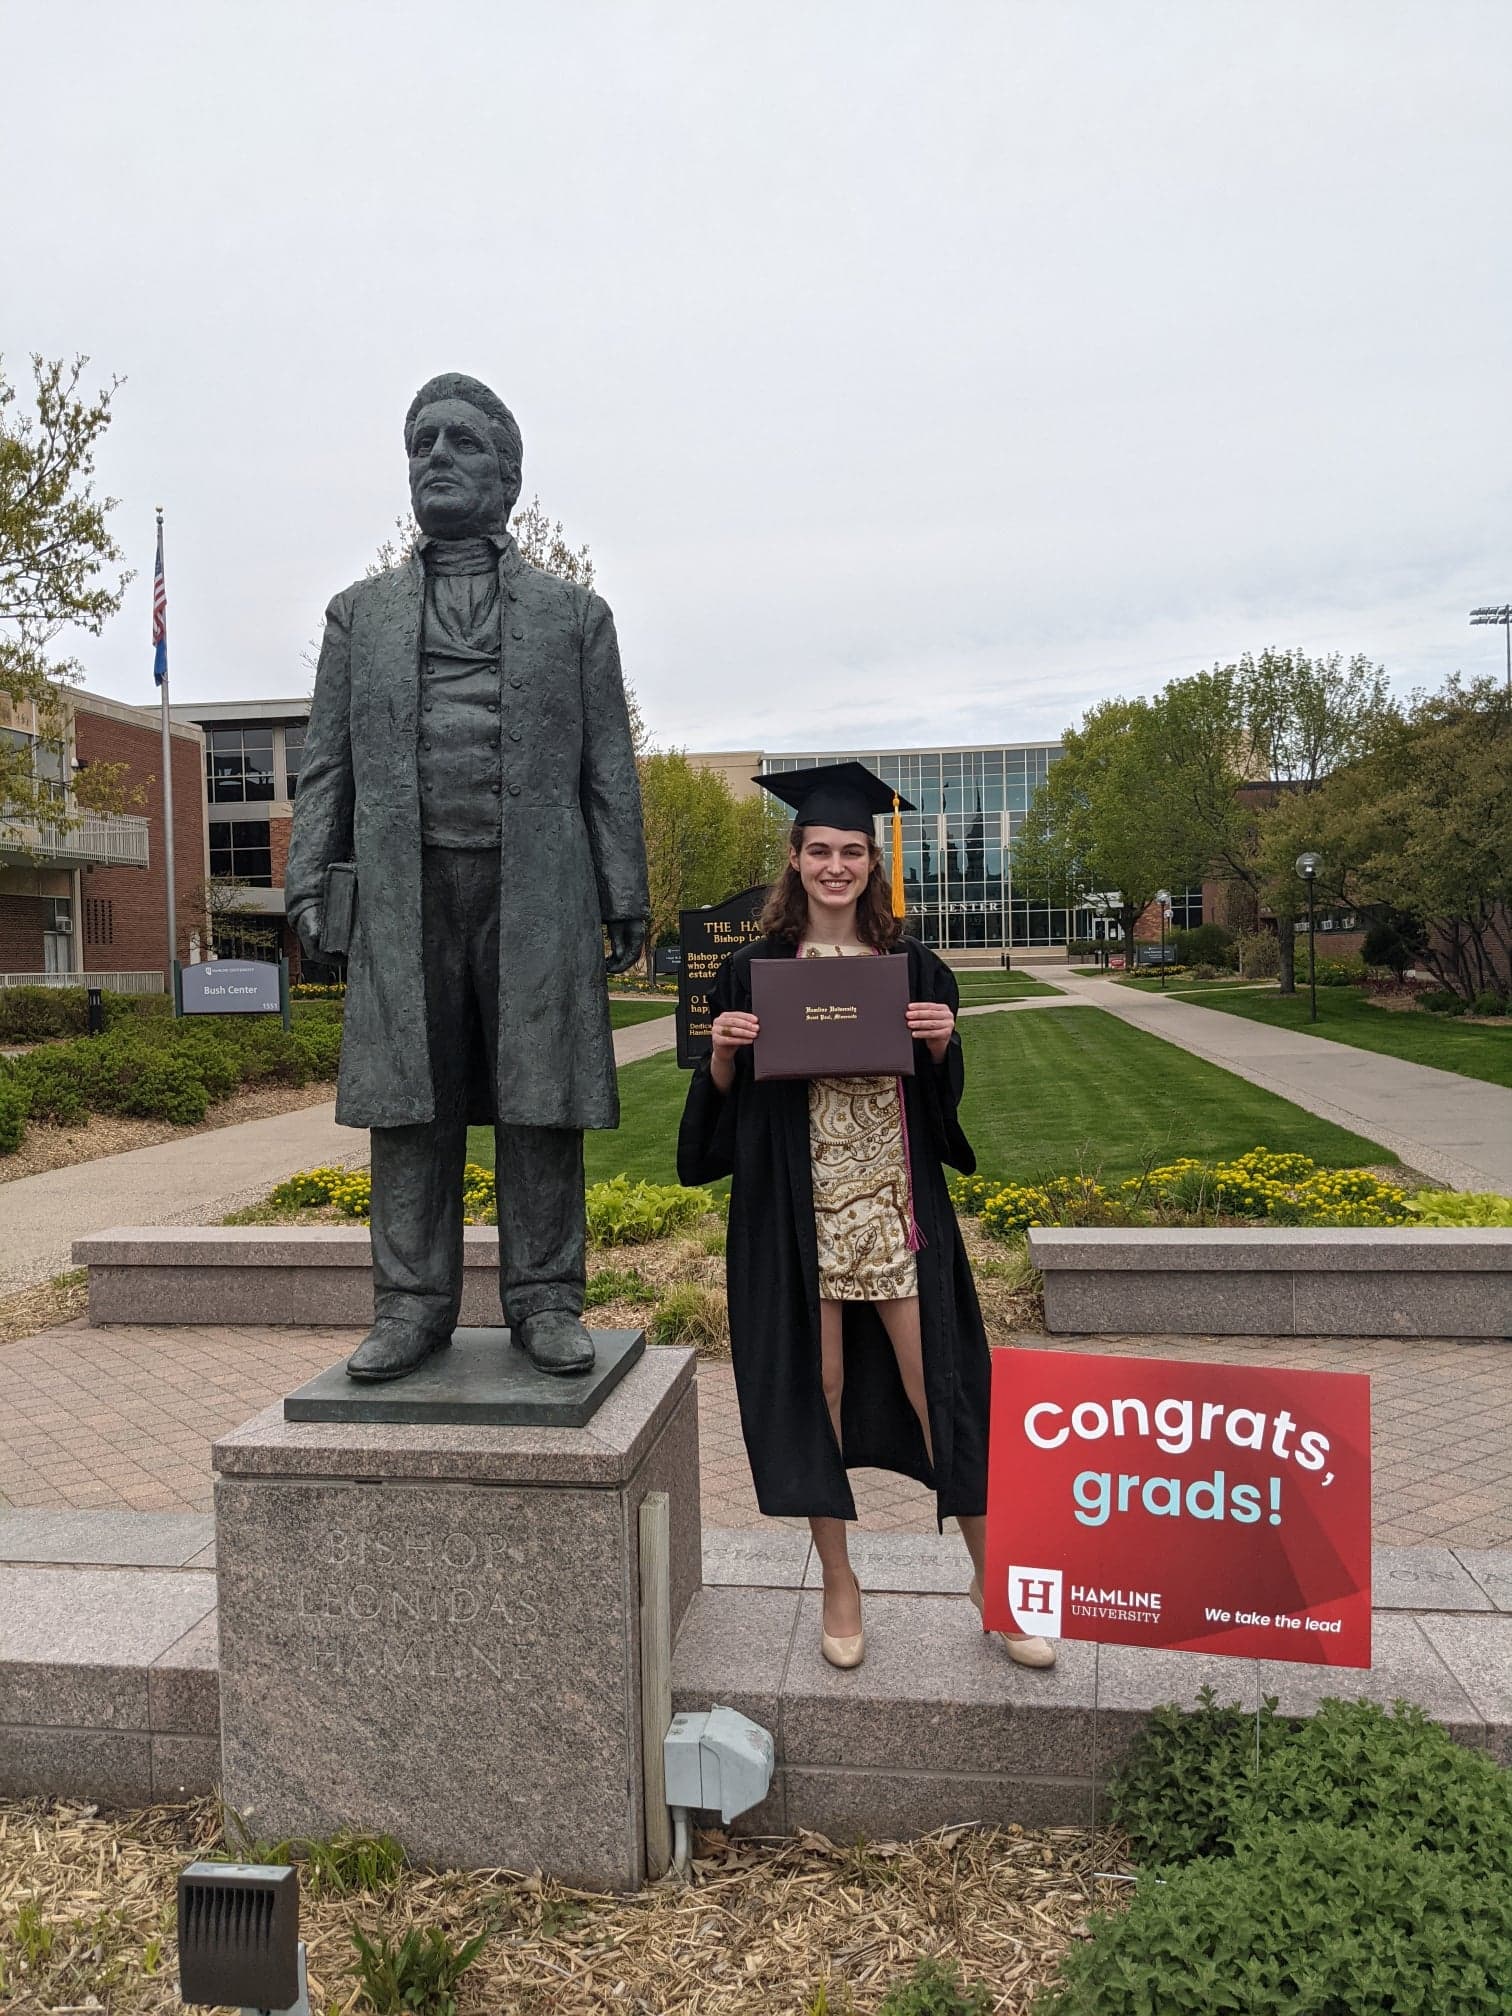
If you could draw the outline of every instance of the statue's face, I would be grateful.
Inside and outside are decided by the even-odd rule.
[[[411,439],[409,471],[413,512],[423,532],[434,537],[461,538],[502,530],[504,517],[503,483],[497,454],[482,413],[462,400],[445,398],[426,407],[418,414]]]

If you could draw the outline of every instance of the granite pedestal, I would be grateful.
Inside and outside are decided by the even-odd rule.
[[[393,1833],[416,1860],[436,1866],[538,1868],[585,1888],[632,1889],[645,1874],[640,1715],[638,1513],[648,1491],[668,1492],[671,1524],[671,1623],[674,1636],[699,1585],[701,1548],[696,1394],[691,1352],[657,1347],[639,1357],[584,1428],[286,1421],[281,1402],[214,1446],[224,1795],[259,1838],[329,1834],[343,1827]]]

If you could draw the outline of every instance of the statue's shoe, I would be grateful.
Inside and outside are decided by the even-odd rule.
[[[346,1371],[355,1380],[373,1382],[400,1379],[413,1372],[434,1352],[450,1347],[450,1334],[430,1331],[389,1318],[379,1319],[347,1362]]]
[[[568,1310],[546,1310],[527,1317],[513,1327],[512,1338],[524,1349],[537,1369],[553,1374],[576,1375],[591,1370],[596,1359],[592,1337],[580,1320]]]

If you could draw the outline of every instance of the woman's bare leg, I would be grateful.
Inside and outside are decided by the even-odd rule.
[[[851,1637],[862,1631],[860,1594],[848,1556],[847,1521],[831,1517],[811,1517],[809,1524],[824,1580],[823,1613],[825,1630],[835,1637]],[[842,1446],[841,1407],[843,1391],[843,1308],[837,1301],[821,1300],[821,1371],[824,1397],[838,1446]]]
[[[922,1340],[918,1297],[874,1303],[894,1350],[900,1377],[923,1431],[927,1450],[933,1462],[932,1441],[922,1360]],[[980,1515],[959,1516],[957,1521],[979,1583],[985,1588],[985,1518]],[[1025,1634],[1010,1632],[1002,1635],[1017,1637]]]

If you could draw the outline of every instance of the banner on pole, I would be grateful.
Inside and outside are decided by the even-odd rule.
[[[1050,1351],[993,1350],[985,1618],[988,1627],[1043,1636],[1350,1667],[1371,1665],[1370,1384],[1364,1375]]]

